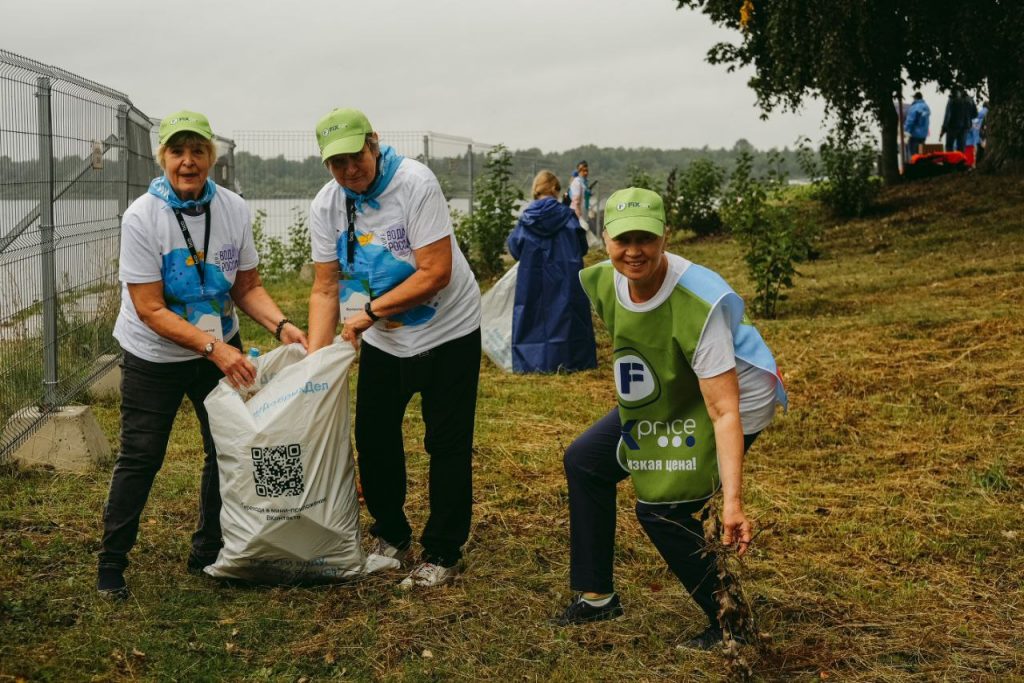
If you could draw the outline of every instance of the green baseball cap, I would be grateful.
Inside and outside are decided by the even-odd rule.
[[[360,151],[365,143],[365,136],[373,132],[373,128],[365,115],[359,110],[347,108],[345,109],[335,109],[323,117],[317,124],[315,131],[323,162],[336,154],[350,154]]]
[[[658,193],[645,189],[632,187],[614,192],[608,199],[605,206],[604,227],[610,237],[614,238],[626,232],[637,230],[649,232],[659,236],[664,235],[665,225],[665,214],[662,198]]]
[[[159,144],[166,144],[171,137],[179,132],[190,131],[195,133],[208,140],[213,138],[213,133],[208,120],[203,114],[196,112],[183,110],[168,116],[161,120],[159,130]]]

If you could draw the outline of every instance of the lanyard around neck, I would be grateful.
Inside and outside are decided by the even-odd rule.
[[[354,258],[356,239],[355,231],[356,211],[355,200],[351,197],[346,196],[347,234],[347,258],[346,265],[349,270],[354,270]]]
[[[184,219],[181,211],[177,208],[173,209],[174,213],[191,256],[196,266],[200,282],[201,288],[205,286],[205,261],[206,251],[208,253],[211,227],[211,205],[205,205],[205,213],[204,258],[200,259],[192,238]]]

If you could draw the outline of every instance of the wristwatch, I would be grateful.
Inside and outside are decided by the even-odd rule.
[[[373,322],[377,322],[381,318],[372,311],[371,301],[367,301],[364,306],[364,311]]]
[[[203,357],[207,357],[213,352],[216,340],[212,340],[205,345],[202,349],[201,353]]]

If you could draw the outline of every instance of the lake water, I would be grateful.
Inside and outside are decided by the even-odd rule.
[[[55,265],[58,292],[106,285],[113,286],[118,283],[119,231],[118,204],[116,200],[70,199],[57,201],[54,208],[56,250]],[[41,301],[43,289],[41,280],[42,263],[37,220],[0,254],[0,339],[26,335],[35,336],[40,328],[39,316],[31,316],[11,326],[11,317]],[[311,198],[247,200],[254,215],[258,209],[266,212],[265,233],[267,237],[287,238],[287,228],[294,223],[296,209],[307,215]],[[0,200],[0,239],[6,237],[20,221],[36,209],[39,203],[32,200]],[[451,207],[464,213],[468,211],[468,199],[455,198],[449,202]],[[78,308],[92,306],[96,297],[85,297]]]

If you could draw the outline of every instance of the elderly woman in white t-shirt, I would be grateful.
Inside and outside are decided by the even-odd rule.
[[[333,342],[340,315],[344,339],[361,346],[354,433],[363,495],[371,517],[372,553],[406,562],[411,560],[412,530],[404,509],[407,483],[402,429],[406,409],[414,394],[420,393],[425,434],[424,445],[430,458],[429,515],[420,539],[424,552],[400,586],[407,589],[437,587],[453,581],[470,528],[472,508],[472,445],[481,350],[479,289],[466,260],[456,244],[447,203],[435,176],[423,163],[403,157],[389,146],[381,145],[366,116],[356,109],[335,109],[317,123],[316,135],[322,159],[332,176],[311,203],[309,220],[316,275],[310,298],[310,352]]]
[[[261,284],[249,210],[240,196],[213,183],[207,176],[217,157],[211,128],[205,115],[183,110],[164,119],[160,125],[157,159],[165,174],[153,180],[147,193],[135,200],[123,215],[120,264],[123,303],[113,333],[123,349],[122,374],[121,442],[103,518],[104,527],[96,588],[103,594],[123,598],[129,594],[123,574],[137,536],[140,517],[157,471],[162,465],[171,428],[184,396],[189,396],[199,420],[205,454],[200,491],[199,518],[186,566],[194,574],[215,561],[222,544],[219,514],[221,505],[216,457],[203,400],[223,376],[235,387],[252,385],[256,370],[242,352],[236,305],[284,343],[306,343],[305,333],[284,316]]]

